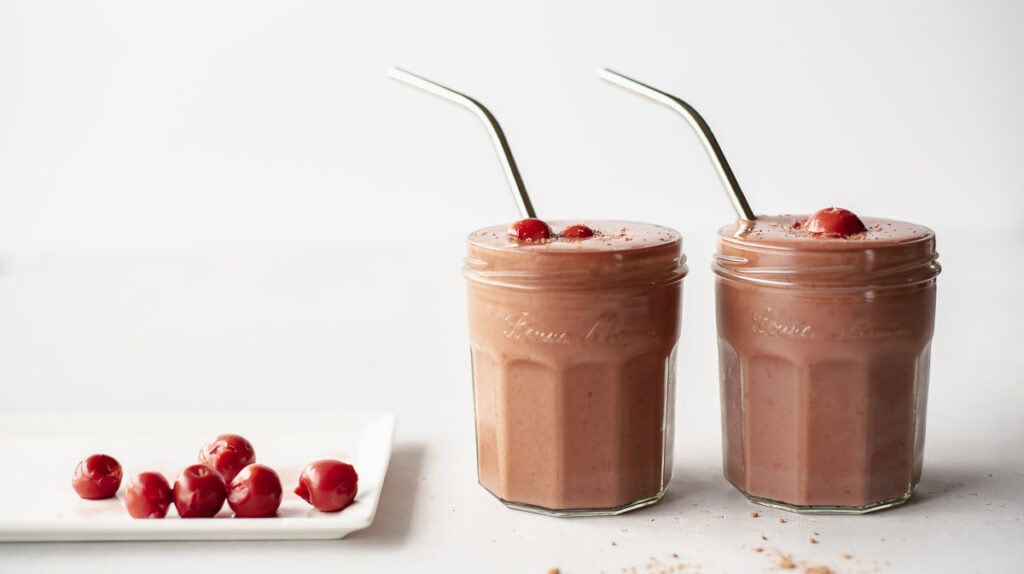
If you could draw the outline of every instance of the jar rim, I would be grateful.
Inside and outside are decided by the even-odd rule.
[[[797,289],[854,290],[880,289],[913,286],[933,281],[941,271],[933,235],[896,243],[878,243],[860,242],[857,248],[800,248],[792,246],[767,245],[754,242],[738,242],[722,237],[712,262],[712,270],[719,278],[747,284]],[[830,240],[821,242],[837,245]]]
[[[556,234],[564,226],[582,224],[591,227],[597,234],[593,237],[582,239],[559,238],[538,243],[518,243],[507,238],[508,225],[497,225],[481,228],[469,234],[467,241],[469,247],[497,252],[518,253],[527,256],[548,256],[559,257],[568,255],[635,252],[675,244],[682,246],[683,240],[681,232],[666,226],[642,222],[623,220],[605,220],[588,219],[584,220],[551,220],[547,222]]]
[[[868,232],[848,237],[813,237],[797,230],[786,233],[783,224],[787,222],[792,224],[805,220],[806,216],[797,215],[796,216],[766,216],[752,222],[737,221],[721,227],[718,231],[718,242],[769,250],[782,251],[797,250],[802,251],[856,251],[874,249],[902,248],[935,240],[935,232],[926,226],[897,220],[869,217],[862,218]],[[889,235],[884,228],[889,226],[898,226],[902,228],[900,234]]]

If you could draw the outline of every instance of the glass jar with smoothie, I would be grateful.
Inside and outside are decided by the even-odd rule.
[[[885,219],[859,218],[847,211],[831,208],[811,216],[760,217],[720,228],[714,264],[722,410],[724,467],[725,477],[754,502],[801,512],[861,513],[901,504],[911,496],[921,474],[938,267],[934,233],[919,225]]]
[[[682,281],[687,271],[680,234],[658,225],[618,221],[554,222],[554,227],[537,218],[506,139],[494,115],[477,100],[404,70],[391,68],[393,78],[456,103],[473,112],[486,125],[524,219],[507,226],[486,227],[469,235],[464,271],[467,284],[479,483],[509,507],[557,516],[618,514],[659,501],[671,477],[674,424],[675,351],[679,336]]]
[[[504,226],[485,228],[470,234],[464,272],[467,283],[469,330],[472,359],[479,483],[507,506],[558,516],[616,514],[659,501],[671,477],[676,345],[679,337],[681,287],[687,270],[679,233],[661,226],[621,221],[588,221],[583,224],[552,222],[558,234],[548,231],[535,238]]]
[[[934,234],[926,227],[894,220],[861,218],[846,210],[829,207],[810,216],[767,217],[754,215],[709,125],[690,104],[674,96],[606,68],[597,73],[603,79],[672,109],[686,119],[703,143],[736,211],[737,221],[720,229],[714,261],[725,477],[754,502],[800,512],[861,513],[897,505],[908,500],[920,480],[938,266]]]

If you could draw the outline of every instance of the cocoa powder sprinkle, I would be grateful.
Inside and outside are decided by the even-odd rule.
[[[780,554],[779,558],[780,558],[778,565],[779,568],[786,569],[795,569],[797,566],[790,557],[786,555]]]

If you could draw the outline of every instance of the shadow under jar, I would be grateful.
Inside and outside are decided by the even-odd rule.
[[[938,267],[934,233],[923,226],[890,220],[863,218],[868,231],[846,238],[816,238],[801,230],[801,217],[764,217],[751,222],[738,222],[720,229],[715,264],[724,466],[725,477],[754,502],[797,512],[862,513],[898,505],[908,500],[919,482],[921,473]]]
[[[619,221],[587,222],[596,236],[583,240],[561,238],[537,243],[518,243],[508,239],[505,226],[486,228],[470,234],[464,274],[467,282],[479,483],[508,507],[559,516],[618,514],[659,501],[671,477],[674,420],[675,350],[679,334],[682,281],[687,271],[680,234],[663,226]],[[551,222],[556,231],[568,224]]]

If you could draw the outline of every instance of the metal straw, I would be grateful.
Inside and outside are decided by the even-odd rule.
[[[480,103],[472,98],[429,80],[399,68],[395,67],[389,69],[389,75],[395,79],[458,104],[473,112],[486,126],[493,142],[511,188],[516,199],[521,216],[529,218],[535,218],[536,214],[523,182],[507,140],[496,118]]]
[[[756,217],[745,198],[724,154],[710,128],[706,122],[694,108],[681,99],[608,69],[602,69],[597,71],[599,77],[611,83],[630,90],[674,110],[684,117],[697,134],[709,155],[729,196],[735,211],[740,219],[752,222]]]

